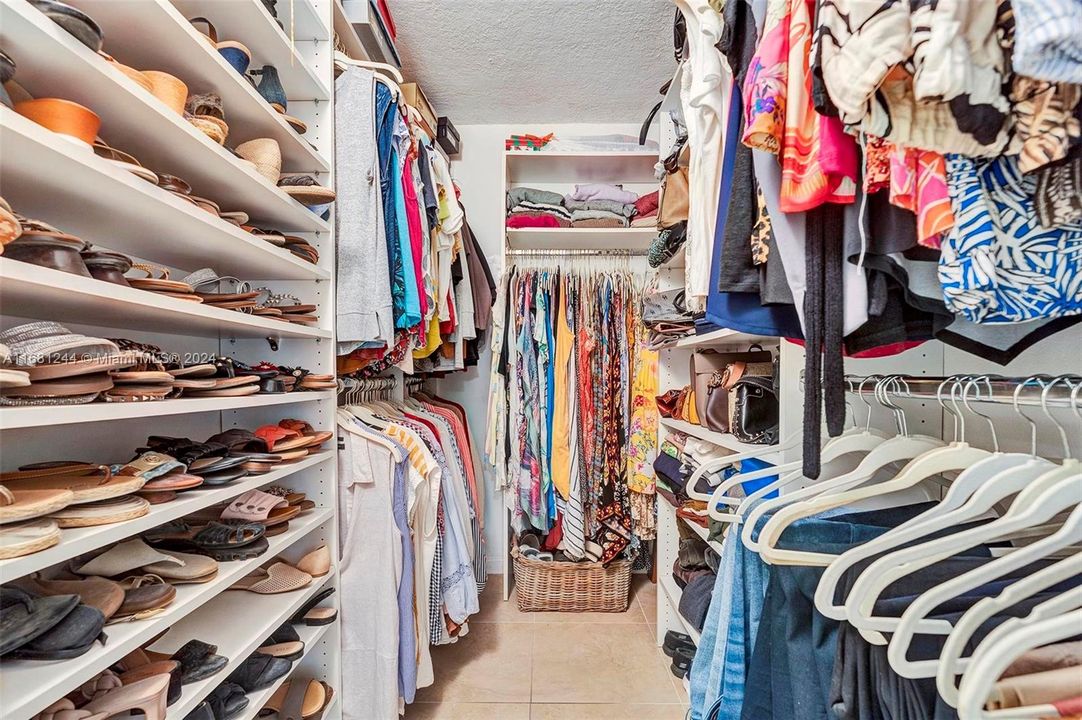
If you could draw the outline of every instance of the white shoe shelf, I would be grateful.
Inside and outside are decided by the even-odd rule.
[[[80,103],[101,116],[101,138],[155,172],[176,175],[191,184],[194,195],[214,200],[222,210],[248,212],[251,225],[302,236],[320,250],[319,264],[311,264],[142,179],[5,107],[0,107],[0,188],[17,213],[41,220],[103,248],[170,268],[175,279],[204,266],[318,305],[319,324],[305,326],[181,300],[0,257],[0,329],[35,320],[50,320],[101,336],[123,336],[174,351],[190,350],[334,373],[334,225],[307,209],[23,0],[0,0],[0,47],[17,63],[15,81],[34,97],[56,97]],[[152,505],[147,515],[115,524],[61,530],[59,544],[36,553],[0,561],[0,583],[65,568],[73,560],[251,490],[281,483],[306,493],[318,506],[291,520],[285,533],[268,537],[269,551],[246,561],[220,563],[217,575],[207,583],[177,585],[177,598],[157,616],[106,626],[107,640],[77,658],[59,661],[6,660],[0,678],[0,704],[4,718],[28,719],[152,640],[157,651],[197,638],[216,645],[230,665],[209,679],[184,686],[182,697],[168,709],[168,720],[182,719],[314,594],[337,583],[337,568],[301,590],[275,595],[226,590],[250,572],[282,556],[291,562],[323,543],[337,559],[337,496],[334,439],[321,452],[229,484],[180,492],[174,501]],[[279,25],[259,0],[72,0],[104,29],[105,51],[132,68],[165,71],[185,81],[191,94],[213,92],[221,96],[229,129],[227,148],[255,138],[274,138],[282,149],[282,172],[313,174],[320,184],[333,188],[333,0],[278,0]],[[17,463],[71,458],[120,463],[131,458],[115,456],[145,445],[147,435],[176,433],[200,441],[229,428],[252,428],[287,417],[305,420],[318,430],[335,430],[334,390],[141,402],[0,408],[0,459],[6,442],[12,450],[0,470],[14,470]],[[288,112],[308,125],[302,136],[234,69],[187,19],[203,14],[216,25],[220,40],[237,40],[253,51],[252,69],[275,65],[288,98]],[[306,650],[290,674],[324,680],[340,693],[338,622],[320,627],[297,626]],[[283,679],[253,695],[243,717],[252,719]],[[332,720],[341,716],[336,702],[324,716]],[[337,594],[322,604],[338,606]]]

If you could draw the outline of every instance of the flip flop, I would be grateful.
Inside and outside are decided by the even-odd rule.
[[[239,387],[221,388],[216,388],[204,390],[189,391],[186,395],[193,398],[204,397],[242,397],[257,394],[261,391],[257,384],[247,384]]]
[[[140,517],[147,514],[150,509],[150,503],[137,496],[128,495],[100,501],[70,506],[49,515],[62,528],[90,527],[115,523]]]
[[[197,475],[182,473],[171,473],[148,481],[143,485],[141,494],[153,494],[159,492],[163,492],[192,489],[201,485],[204,483],[204,479]]]
[[[11,490],[0,483],[0,524],[6,524],[48,515],[63,509],[74,501],[75,495],[71,490],[63,489],[19,490]]]
[[[139,537],[118,543],[106,551],[79,565],[73,565],[73,572],[82,575],[93,575],[107,577],[120,576],[148,566],[170,564],[179,567],[183,565],[183,560],[170,554],[154,549]]]
[[[298,660],[303,654],[304,644],[296,630],[292,625],[286,623],[277,628],[264,642],[263,646],[257,648],[257,652],[294,661]]]
[[[218,563],[212,558],[202,554],[197,554],[171,550],[162,550],[161,553],[173,561],[166,561],[149,564],[142,567],[142,572],[157,575],[173,584],[198,584],[210,581],[216,576],[218,569]]]
[[[308,586],[313,580],[312,576],[284,562],[278,561],[266,568],[260,568],[242,579],[229,588],[229,590],[244,590],[260,594],[277,594],[295,591]]]
[[[0,483],[13,492],[36,490],[70,490],[73,494],[72,505],[81,504],[109,499],[133,493],[143,487],[145,480],[140,477],[122,477],[114,476],[109,466],[70,462],[49,462],[21,467],[18,471],[0,474]]]
[[[36,519],[19,523],[10,524],[0,527],[0,560],[29,555],[59,544],[61,532],[55,521],[47,519]]]
[[[95,576],[71,580],[48,580],[36,573],[34,575],[20,579],[16,584],[21,588],[38,596],[77,595],[82,604],[95,608],[101,612],[106,620],[114,616],[124,603],[125,593],[120,584],[105,578]]]
[[[21,659],[45,661],[62,660],[76,658],[88,652],[99,639],[104,643],[105,637],[102,631],[105,624],[105,616],[97,609],[83,604],[79,604],[59,622],[31,641],[4,655],[5,659]]]
[[[59,623],[79,605],[79,597],[75,595],[65,595],[38,597],[19,588],[11,586],[0,586],[0,658],[34,640]]]

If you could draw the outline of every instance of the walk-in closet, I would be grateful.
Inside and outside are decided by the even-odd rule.
[[[454,0],[0,0],[0,720],[1018,720],[1082,717],[1082,1],[869,2],[858,0]]]

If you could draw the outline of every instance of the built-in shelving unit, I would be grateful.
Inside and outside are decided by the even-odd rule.
[[[89,50],[27,1],[0,1],[0,45],[16,64],[16,82],[33,97],[66,99],[91,108],[101,119],[100,138],[156,173],[177,176],[224,211],[243,211],[255,227],[303,237],[319,250],[319,263],[312,264],[171,193],[5,107],[0,107],[0,188],[16,213],[41,220],[103,249],[167,268],[174,280],[202,267],[317,305],[318,323],[306,326],[187,301],[16,260],[6,254],[0,258],[0,330],[34,320],[50,320],[96,337],[121,337],[154,344],[182,357],[232,356],[253,364],[260,361],[334,374],[334,225],[292,198],[228,149],[253,138],[271,138],[280,145],[283,173],[311,173],[322,184],[333,188],[333,34],[336,0],[293,0],[277,3],[279,24],[260,0],[71,0],[103,29],[106,52],[130,68],[168,72],[186,83],[189,93],[214,93],[221,96],[229,131],[223,148],[103,57]],[[244,561],[219,562],[217,574],[209,582],[178,585],[176,599],[158,615],[106,627],[107,638],[79,657],[51,662],[5,660],[0,677],[0,705],[4,718],[30,718],[143,645],[169,653],[193,637],[212,643],[230,660],[223,672],[184,687],[182,697],[168,709],[167,720],[183,719],[307,600],[337,581],[337,569],[295,592],[271,595],[229,590],[240,578],[280,557],[291,562],[323,543],[337,556],[337,492],[333,442],[313,454],[230,483],[187,490],[138,518],[111,524],[61,530],[58,544],[37,552],[0,561],[0,583],[56,568],[163,524],[228,501],[249,490],[280,484],[306,494],[317,506],[290,520],[283,532],[268,537],[268,551]],[[254,428],[286,418],[302,419],[321,431],[335,428],[335,393],[327,390],[230,397],[186,397],[154,402],[117,402],[0,408],[1,471],[13,470],[23,463],[65,459],[124,464],[151,434],[204,439],[229,428]],[[196,15],[209,18],[222,40],[238,40],[253,52],[253,70],[268,64],[277,67],[288,101],[288,112],[308,126],[300,135],[190,22]],[[340,691],[339,627],[298,627],[306,649],[293,668],[299,677],[322,679]],[[253,696],[243,717],[254,717],[283,679]],[[323,716],[335,720],[342,714],[337,702]]]

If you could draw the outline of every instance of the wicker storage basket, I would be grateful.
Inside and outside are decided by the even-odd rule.
[[[519,610],[524,612],[543,611],[572,612],[624,612],[629,606],[629,591],[632,561],[623,559],[615,560],[606,567],[600,563],[586,562],[563,562],[536,560],[522,557],[517,548],[512,548],[513,566]]]

